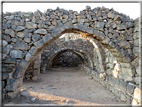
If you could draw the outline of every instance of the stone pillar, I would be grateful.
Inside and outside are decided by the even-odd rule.
[[[39,54],[34,61],[33,69],[33,73],[31,74],[33,75],[32,80],[35,81],[37,80],[40,73],[40,69],[41,59],[41,54]]]

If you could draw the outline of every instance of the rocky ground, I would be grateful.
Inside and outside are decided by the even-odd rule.
[[[108,105],[112,104],[116,105],[121,104],[127,104],[124,102],[120,101],[118,97],[115,96],[115,95],[105,88],[99,83],[95,81],[90,77],[85,72],[80,70],[80,69],[76,67],[64,68],[56,68],[49,70],[44,74],[40,74],[39,79],[36,81],[28,80],[24,80],[23,87],[22,85],[21,93],[14,99],[8,99],[8,98],[3,101],[3,103],[7,105],[12,104],[16,105],[17,104],[23,104],[21,105],[30,104],[35,104],[39,105],[44,104],[48,104],[52,105],[57,104],[61,104],[65,105],[68,104],[72,105],[77,104],[85,104],[102,105],[102,104],[107,106]]]

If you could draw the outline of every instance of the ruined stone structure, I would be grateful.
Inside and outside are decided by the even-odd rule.
[[[53,62],[53,60],[58,54],[70,49],[72,51],[81,58],[81,64],[78,66],[83,70],[84,70],[97,81],[99,82],[121,98],[121,100],[125,101],[129,104],[141,104],[140,95],[141,90],[139,86],[141,83],[140,76],[141,78],[141,66],[139,62],[140,58],[139,49],[141,46],[139,39],[141,27],[141,18],[137,18],[136,20],[133,20],[129,17],[123,14],[107,8],[103,7],[101,8],[99,7],[92,9],[88,6],[79,13],[75,11],[62,9],[58,8],[56,10],[48,9],[44,14],[38,10],[33,13],[20,12],[8,13],[3,13],[2,26],[2,52],[2,71],[3,95],[8,94],[8,96],[14,97],[18,94],[23,82],[23,78],[30,78],[33,80],[37,80],[40,73],[44,73],[46,68],[50,68]],[[72,36],[66,37],[66,33],[68,34],[72,33],[82,37],[75,36],[76,38]],[[65,38],[59,38],[64,34],[65,34]]]

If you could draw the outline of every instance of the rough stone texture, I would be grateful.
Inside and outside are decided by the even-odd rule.
[[[11,51],[10,52],[10,56],[13,58],[23,58],[23,52],[19,50],[13,50]]]
[[[33,61],[36,56],[42,53],[44,49],[48,46],[51,48],[47,48],[46,51],[47,53],[49,50],[49,55],[44,55],[45,59],[49,57],[50,61],[53,57],[52,56],[56,55],[59,51],[67,49],[72,49],[77,50],[76,54],[77,53],[81,56],[83,60],[83,64],[98,72],[102,74],[105,73],[108,77],[113,77],[112,71],[117,70],[118,79],[123,79],[124,81],[137,83],[135,79],[141,76],[139,72],[136,69],[139,65],[137,58],[140,60],[139,51],[138,51],[141,46],[139,42],[139,29],[141,26],[140,17],[133,21],[127,16],[121,13],[117,12],[112,9],[104,8],[97,8],[91,9],[90,7],[86,7],[86,10],[79,13],[75,12],[69,15],[69,13],[67,10],[63,9],[61,14],[58,10],[52,10],[47,13],[43,13],[38,11],[34,13],[30,13],[22,12],[24,13],[18,12],[11,13],[9,14],[3,13],[2,18],[2,25],[3,25],[1,38],[4,42],[2,44],[2,53],[3,55],[1,59],[3,64],[2,67],[6,70],[6,68],[13,69],[19,68],[19,64],[23,59],[29,63]],[[78,44],[83,45],[87,45],[84,48],[78,45],[71,47],[71,44],[75,44],[77,43],[68,42],[61,41],[64,47],[60,46],[52,48],[50,45],[64,33],[74,33],[79,35],[88,40],[92,43],[94,47],[92,47],[87,43],[77,40]],[[12,91],[14,92],[10,94],[13,95],[18,92],[18,85],[17,88],[14,84],[19,79],[12,80],[11,75],[7,80],[7,92]],[[14,77],[18,78],[25,75],[17,71],[14,71]],[[120,65],[121,69],[117,68],[116,64],[114,64],[113,60],[117,60]],[[23,69],[27,70],[28,64],[21,64],[24,65]],[[126,101],[125,95],[121,94],[122,99]],[[37,33],[40,36],[33,38],[32,36]],[[114,92],[115,92],[112,84],[109,88]],[[103,80],[95,79],[103,84]],[[10,86],[14,87],[12,90],[10,87],[8,91],[8,87]],[[54,15],[48,15],[54,11]],[[120,63],[126,63],[125,67]],[[35,70],[38,74],[40,70]],[[42,64],[44,63],[42,58],[41,60]],[[97,72],[95,75],[100,76]],[[91,73],[91,70],[87,72]],[[36,79],[37,77],[32,76]],[[11,71],[5,71],[5,72],[9,72]],[[72,41],[76,42],[76,40]],[[3,62],[6,61],[6,63]]]

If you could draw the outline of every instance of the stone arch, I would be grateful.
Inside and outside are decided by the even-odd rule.
[[[25,67],[22,66],[24,69],[22,70],[26,71],[25,70],[29,64],[29,63],[33,61],[36,56],[41,53],[44,48],[48,45],[49,45],[54,41],[57,39],[63,34],[67,32],[71,32],[76,33],[81,36],[86,38],[90,40],[90,37],[93,38],[101,44],[111,52],[113,56],[116,56],[114,57],[118,58],[119,62],[125,62],[129,67],[129,62],[126,58],[128,57],[124,56],[125,52],[125,51],[121,49],[111,41],[106,41],[105,36],[103,33],[103,32],[95,34],[89,32],[89,33],[82,31],[83,29],[79,30],[81,29],[74,28],[76,29],[72,28],[69,28],[62,31],[57,28],[54,30],[52,31],[52,35],[48,33],[49,34],[46,34],[43,38],[38,41],[34,43],[35,46],[31,48],[27,54],[26,53],[25,61],[27,61],[25,65]],[[19,72],[21,71],[17,70],[18,69],[21,67],[21,64],[19,68],[18,66],[15,71],[14,72],[14,77],[15,79],[20,78],[21,75],[22,77],[24,72]],[[129,69],[129,72],[131,72],[131,69]],[[106,36],[107,40],[109,39]],[[83,27],[86,25],[82,25]],[[91,28],[92,30],[94,29],[92,28]],[[96,31],[98,32],[97,29]],[[55,31],[56,30],[56,33]],[[102,39],[103,38],[105,39]],[[22,61],[21,62],[22,64]],[[16,74],[18,75],[15,75]]]
[[[133,59],[131,51],[131,47],[130,43],[133,42],[133,26],[134,28],[133,22],[128,16],[121,14],[117,12],[112,9],[102,8],[95,8],[91,10],[91,8],[86,7],[86,9],[82,11],[78,14],[77,12],[71,11],[71,16],[67,10],[57,8],[56,10],[48,10],[46,14],[39,11],[32,13],[18,13],[14,14],[4,13],[3,16],[3,33],[5,36],[3,36],[3,45],[5,49],[3,57],[6,59],[4,63],[16,63],[12,60],[19,59],[16,64],[15,69],[11,77],[7,81],[6,91],[13,91],[20,86],[19,79],[23,78],[25,71],[29,65],[35,58],[36,56],[40,54],[45,47],[50,44],[57,39],[63,34],[72,32],[77,34],[88,39],[92,38],[93,39],[104,46],[106,48],[118,59],[122,66],[122,73],[128,75],[128,78],[122,78],[126,81],[131,81],[134,74],[133,70],[131,68],[131,62]],[[11,46],[6,42],[6,36],[9,36],[14,40],[15,38],[18,40],[23,42],[21,43],[15,43],[14,42],[15,46]],[[34,37],[32,34],[32,40],[30,44],[28,38],[30,38],[29,33],[30,32],[34,33]],[[18,20],[22,18],[29,18],[26,20]],[[12,88],[10,84],[13,84]]]
[[[72,40],[72,39],[65,41],[65,40],[67,36],[67,39],[69,34],[68,32],[66,37],[66,35],[64,35],[65,37],[60,39],[53,44],[53,42],[48,48],[47,46],[47,51],[46,53],[46,49],[44,53],[43,52],[44,59],[42,59],[43,61],[41,64],[41,72],[45,73],[43,72],[45,72],[46,65],[48,65],[47,63],[49,62],[51,57],[58,52],[62,50],[70,49],[71,50],[76,50],[81,53],[85,53],[87,56],[87,57],[90,61],[90,63],[88,64],[93,70],[93,64],[92,60],[93,61],[90,57],[92,56],[92,52],[94,49],[94,45],[96,46],[95,42],[93,45],[90,41],[87,41],[89,40],[82,37],[80,37],[78,36],[80,35],[70,34],[75,36],[75,38],[78,37],[80,38],[78,39]],[[50,52],[49,53],[49,48],[50,50],[52,46],[52,50],[55,50]],[[99,55],[99,49],[97,49],[98,53]],[[88,45],[89,47],[89,48],[87,47]]]
[[[61,53],[66,50],[71,50],[80,56],[82,60],[87,59],[85,58],[86,56],[89,61],[90,67],[91,69],[93,66],[93,64],[90,57],[88,56],[86,52],[83,52],[83,50],[79,50],[74,48],[66,48],[64,49],[60,49],[56,50],[56,53],[53,53],[50,58],[45,61],[46,62],[47,62],[44,66],[43,70],[44,69],[45,71],[47,65],[47,67],[50,67],[52,60],[60,53]],[[83,62],[82,61],[82,63],[83,63]]]

